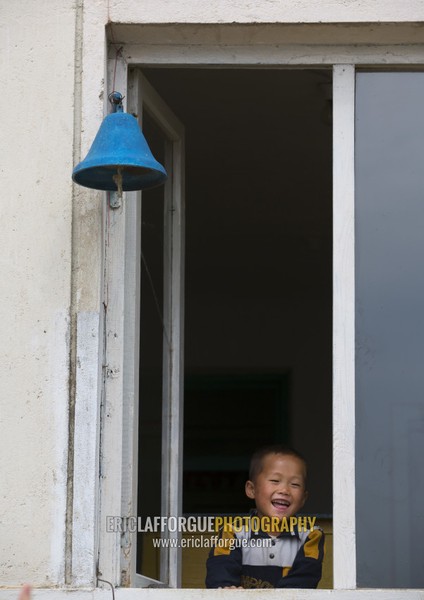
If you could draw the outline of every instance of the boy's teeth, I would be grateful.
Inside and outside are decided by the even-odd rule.
[[[288,501],[280,500],[275,500],[271,502],[273,503],[272,504],[279,506],[289,506],[289,502]]]

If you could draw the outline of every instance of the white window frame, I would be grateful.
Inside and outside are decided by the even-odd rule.
[[[355,67],[422,67],[424,63],[424,45],[335,46],[270,44],[252,45],[193,45],[187,40],[182,44],[126,43],[116,63],[114,51],[109,60],[108,89],[111,85],[113,71],[116,78],[115,88],[127,91],[127,66],[160,65],[239,68],[244,67],[300,68],[318,66],[333,67],[333,157],[333,278],[334,289],[333,306],[333,456],[334,590],[304,590],[296,594],[297,598],[355,597],[359,594],[380,598],[422,598],[419,590],[356,590],[355,537],[355,492],[354,321],[354,129]],[[101,482],[100,486],[98,539],[90,540],[95,554],[98,550],[100,576],[116,585],[125,584],[121,579],[122,558],[120,537],[105,532],[105,516],[121,514],[123,491],[122,487],[124,458],[129,443],[135,453],[135,439],[124,428],[124,393],[122,377],[126,358],[124,347],[128,350],[128,326],[125,322],[125,300],[129,292],[123,275],[130,251],[131,238],[126,231],[123,210],[107,210],[105,216],[105,231],[114,232],[105,242],[105,275],[108,298],[105,340],[107,345],[103,410],[104,416],[101,426]],[[74,475],[74,498],[84,497],[77,475],[87,469],[83,438],[92,447],[92,430],[81,436],[75,456]],[[77,376],[77,397],[87,397],[90,383]],[[83,542],[74,537],[73,557],[83,556]],[[179,592],[171,590],[148,590],[149,594],[165,596]],[[284,590],[266,591],[267,598],[280,598]],[[79,432],[84,416],[76,415],[75,429]],[[197,595],[183,590],[184,598]],[[94,451],[91,460],[94,466],[96,459]],[[82,525],[73,519],[75,528]],[[227,596],[238,592],[224,591]]]
[[[141,192],[126,193],[122,203],[113,193],[106,204],[105,227],[105,359],[104,398],[101,427],[101,453],[99,567],[100,577],[116,585],[132,585],[136,587],[160,586],[160,582],[136,573],[136,533],[105,532],[107,516],[137,516],[138,439],[139,321],[141,230]],[[161,127],[166,138],[165,151],[165,167],[169,175],[164,188],[164,252],[166,256],[164,278],[164,303],[163,312],[166,346],[163,356],[163,403],[162,488],[170,492],[162,495],[162,514],[179,515],[182,510],[182,412],[183,378],[184,234],[184,128],[145,78],[136,70],[130,77],[127,69],[122,67],[122,60],[109,65],[115,81],[115,90],[123,91],[127,99],[125,108],[126,112],[140,115],[140,110],[146,109]],[[179,587],[181,583],[180,563],[181,548],[172,548],[161,554],[160,579],[172,587]],[[179,538],[179,531],[170,535]]]
[[[128,110],[138,114],[143,123],[143,111],[147,110],[166,136],[164,165],[169,176],[164,186],[164,289],[163,324],[164,328],[162,430],[162,450],[161,515],[182,515],[182,470],[183,410],[184,253],[185,214],[184,195],[184,127],[139,70],[133,69],[129,75],[128,90]],[[124,413],[128,415],[127,429],[132,431],[131,450],[127,456],[127,471],[124,475],[122,509],[130,516],[136,513],[131,507],[137,507],[138,445],[138,419],[133,419],[135,401],[138,397],[139,329],[140,294],[138,289],[134,289],[126,316],[126,320],[130,343],[127,354],[127,363],[123,366],[132,376],[124,398]],[[136,536],[130,533],[127,546],[122,553],[122,573],[128,573],[129,580],[136,587],[167,585],[172,588],[181,587],[181,548],[170,548],[162,550],[160,556],[160,581],[155,581],[137,572],[133,553],[127,552],[136,542]],[[142,204],[138,196],[135,201],[126,206],[126,220],[134,238],[126,240],[127,253],[128,285],[136,280],[139,287]],[[169,538],[181,538],[180,531],[169,532]],[[137,347],[133,353],[133,337]],[[133,315],[138,315],[135,324]],[[138,251],[133,254],[134,247]]]

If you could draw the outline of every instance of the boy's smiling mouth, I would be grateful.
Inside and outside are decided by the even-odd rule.
[[[282,499],[275,499],[271,501],[271,504],[278,510],[283,510],[287,509],[290,505],[290,503],[288,500]]]

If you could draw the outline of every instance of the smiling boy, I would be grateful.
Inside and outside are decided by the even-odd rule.
[[[256,503],[256,514],[262,522],[274,523],[274,530],[246,528],[241,531],[235,531],[231,528],[224,528],[220,533],[220,543],[211,551],[207,563],[206,588],[228,587],[257,588],[316,588],[321,578],[324,549],[324,535],[321,529],[315,528],[305,531],[295,528],[291,531],[285,531],[278,524],[295,516],[302,508],[308,496],[306,487],[307,469],[305,460],[299,453],[292,449],[280,445],[266,447],[259,450],[252,456],[248,480],[245,486],[246,495]]]

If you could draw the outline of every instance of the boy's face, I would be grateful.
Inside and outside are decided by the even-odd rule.
[[[303,461],[296,457],[291,455],[270,454],[264,457],[261,471],[254,481],[247,481],[245,489],[247,497],[255,500],[258,516],[276,517],[280,518],[294,516],[303,506],[307,497],[305,485],[306,479],[306,469]]]

